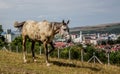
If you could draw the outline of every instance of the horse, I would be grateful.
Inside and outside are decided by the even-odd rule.
[[[17,28],[21,29],[22,38],[22,42],[23,56],[23,60],[25,64],[27,62],[26,57],[26,53],[27,55],[26,50],[26,39],[29,38],[31,40],[32,44],[31,48],[33,60],[34,62],[36,61],[34,51],[34,45],[36,41],[42,42],[45,50],[46,59],[46,63],[48,67],[50,65],[49,62],[48,58],[48,54],[50,54],[55,48],[53,44],[53,40],[55,35],[58,34],[59,34],[64,37],[66,38],[67,36],[67,40],[70,41],[71,39],[69,31],[68,23],[69,25],[69,19],[66,23],[64,20],[61,22],[50,22],[46,20],[41,21],[37,22],[39,21],[30,20],[26,20],[28,21],[18,22],[17,20],[14,24],[14,27]],[[48,50],[48,43],[52,48],[49,52]]]

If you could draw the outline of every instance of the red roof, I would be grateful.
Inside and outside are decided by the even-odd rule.
[[[58,48],[69,46],[72,46],[74,44],[72,43],[60,42],[55,42],[54,46]]]

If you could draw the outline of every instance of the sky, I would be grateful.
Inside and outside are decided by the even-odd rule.
[[[47,20],[51,22],[57,21],[55,22],[61,22],[63,20],[68,21],[66,20],[70,20],[69,26],[70,28],[75,27],[87,26],[100,25],[98,24],[113,23],[120,22],[120,0],[0,0],[0,23],[3,27],[3,29],[15,29],[13,25],[15,21],[19,21],[20,22],[28,20],[33,20],[38,21]]]

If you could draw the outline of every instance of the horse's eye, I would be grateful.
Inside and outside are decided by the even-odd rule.
[[[65,31],[68,29],[63,29]]]

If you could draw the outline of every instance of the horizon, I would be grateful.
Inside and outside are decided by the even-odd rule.
[[[70,28],[76,27],[89,26],[93,26],[103,24],[112,23],[116,23],[120,22],[120,14],[119,16],[120,10],[119,11],[120,5],[120,0],[106,0],[102,1],[96,0],[74,0],[76,1],[70,0],[49,0],[51,1],[45,0],[34,0],[36,1],[30,0],[11,0],[13,1],[7,0],[0,0],[0,19],[1,17],[0,23],[3,27],[3,29],[15,29],[13,25],[15,21],[22,22],[22,21],[31,20],[41,21],[47,19],[45,20],[51,21],[55,21],[60,22],[64,19],[65,21],[70,20],[70,25],[69,23]]]

